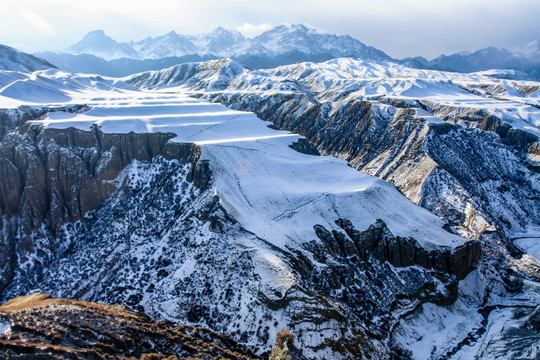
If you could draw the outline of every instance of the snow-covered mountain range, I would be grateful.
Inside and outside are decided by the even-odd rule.
[[[240,33],[220,27],[206,34],[194,35],[183,35],[172,32],[155,38],[150,37],[136,42],[120,43],[107,36],[102,30],[96,30],[89,33],[80,41],[63,52],[45,52],[36,54],[65,70],[73,72],[95,73],[112,76],[123,76],[147,70],[157,70],[181,63],[222,58],[231,58],[252,68],[268,68],[305,61],[326,61],[334,58],[349,57],[365,60],[390,61],[415,68],[462,72],[472,72],[493,69],[512,69],[521,73],[507,73],[506,76],[516,79],[540,79],[540,58],[537,44],[531,44],[522,52],[513,52],[503,49],[487,48],[472,52],[462,52],[451,55],[443,55],[430,61],[421,57],[402,59],[393,59],[382,51],[361,42],[348,36],[338,36],[326,33],[301,25],[281,25],[252,38],[247,38]]]
[[[122,304],[161,320],[203,325],[228,334],[260,354],[270,350],[277,332],[286,328],[295,334],[295,343],[306,358],[325,359],[374,358],[452,359],[481,358],[536,358],[540,352],[538,322],[540,298],[538,245],[540,217],[540,83],[532,81],[494,79],[494,71],[470,74],[414,69],[383,60],[373,61],[342,58],[320,63],[303,63],[256,71],[229,59],[184,64],[119,79],[68,73],[53,68],[34,72],[0,71],[0,159],[0,212],[2,224],[0,255],[0,298],[4,300],[39,289],[62,297]],[[197,46],[213,46],[212,38],[204,38]]]
[[[252,38],[247,38],[238,32],[219,27],[211,32],[199,35],[180,35],[173,31],[165,35],[153,38],[149,37],[138,42],[120,43],[107,36],[102,30],[96,30],[89,33],[79,42],[70,47],[69,51],[74,54],[91,54],[107,60],[122,58],[145,59],[157,59],[167,57],[177,57],[196,54],[203,55],[210,54],[217,57],[261,56],[270,55],[275,56],[293,52],[301,52],[308,55],[319,55],[326,54],[332,57],[342,57],[346,56],[377,60],[390,60],[389,56],[378,50],[348,36],[340,36],[325,34],[303,25],[281,25]]]

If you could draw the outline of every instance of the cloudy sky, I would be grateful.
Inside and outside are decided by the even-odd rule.
[[[78,41],[88,32],[95,29],[102,29],[110,36],[119,41],[139,40],[149,36],[161,35],[172,30],[184,34],[195,34],[209,31],[219,26],[240,31],[249,36],[253,36],[270,27],[284,23],[302,23],[330,33],[351,35],[368,45],[374,46],[397,58],[420,55],[430,58],[463,50],[475,50],[483,47],[494,46],[517,50],[536,40],[540,40],[540,1],[536,0],[301,0],[87,0],[1,0],[0,25],[0,44],[9,45],[28,52],[63,49]]]

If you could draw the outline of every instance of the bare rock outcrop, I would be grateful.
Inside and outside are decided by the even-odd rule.
[[[33,116],[43,115],[43,110],[23,110],[3,112],[2,124],[10,131],[2,137],[0,144],[0,175],[3,180],[0,184],[0,217],[1,221],[0,272],[0,294],[13,278],[15,268],[37,256],[38,261],[29,261],[30,266],[46,268],[48,263],[68,250],[65,244],[59,242],[65,224],[78,222],[88,213],[99,208],[117,188],[119,184],[116,180],[125,167],[135,161],[146,162],[158,157],[194,163],[187,179],[203,190],[211,179],[208,164],[200,160],[200,149],[194,145],[168,142],[172,134],[157,133],[137,134],[105,134],[96,127],[89,131],[83,131],[72,128],[63,130],[42,128],[25,122]],[[46,243],[36,244],[38,238]]]
[[[188,358],[211,359],[215,358],[236,360],[259,359],[249,350],[239,345],[230,337],[204,328],[185,325],[176,326],[163,322],[156,322],[144,314],[131,311],[122,306],[104,304],[58,298],[42,293],[34,294],[13,299],[0,306],[0,314],[8,326],[0,337],[0,358],[7,359],[109,359],[115,358],[134,359],[184,359]]]

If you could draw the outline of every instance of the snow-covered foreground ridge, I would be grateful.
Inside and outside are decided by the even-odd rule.
[[[427,249],[433,245],[455,247],[463,244],[464,240],[443,230],[443,223],[427,211],[411,203],[392,186],[377,178],[362,174],[346,165],[345,161],[333,158],[302,154],[288,147],[300,136],[268,128],[267,124],[251,113],[229,110],[224,106],[193,99],[184,94],[124,92],[108,94],[109,98],[90,99],[88,103],[92,110],[80,114],[57,112],[49,113],[45,119],[33,122],[49,128],[59,129],[73,127],[88,131],[95,123],[106,133],[129,133],[162,132],[175,134],[174,142],[192,142],[203,147],[203,158],[210,160],[215,189],[225,209],[248,230],[280,247],[287,245],[296,246],[307,239],[316,238],[313,226],[318,224],[330,229],[336,228],[334,221],[339,218],[348,218],[359,229],[366,229],[381,218],[395,235],[417,239]]]

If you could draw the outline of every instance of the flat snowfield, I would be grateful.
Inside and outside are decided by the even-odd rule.
[[[81,113],[51,112],[46,118],[32,123],[50,128],[76,128],[87,131],[95,123],[106,133],[151,132],[175,133],[176,137],[171,141],[196,143],[202,147],[204,158],[211,161],[212,185],[226,211],[247,230],[278,246],[293,245],[316,239],[313,226],[318,224],[330,229],[338,229],[335,221],[340,218],[348,218],[358,230],[365,230],[381,218],[395,235],[415,237],[425,248],[435,245],[454,247],[463,244],[464,239],[444,231],[442,221],[425,210],[415,205],[402,195],[391,185],[377,178],[362,174],[348,166],[344,160],[303,154],[288,147],[300,137],[284,131],[277,131],[251,113],[231,110],[222,105],[210,103],[191,98],[185,93],[144,92],[127,90],[111,91],[104,89],[99,95],[79,90],[66,93],[78,102],[88,104],[90,110]]]

